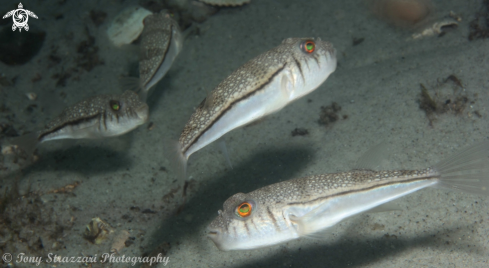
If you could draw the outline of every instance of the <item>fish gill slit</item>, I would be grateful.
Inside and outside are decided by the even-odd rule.
[[[250,231],[246,221],[243,222],[246,230],[248,234],[249,235],[250,235]]]
[[[299,70],[305,84],[305,77],[303,73],[302,67],[300,61],[299,62],[295,56],[292,56]]]
[[[103,124],[106,131],[107,129],[107,114],[105,113],[103,113]]]
[[[182,153],[185,154],[192,145],[199,140],[200,137],[218,121],[222,116],[236,104],[243,100],[244,100],[255,94],[271,83],[272,80],[285,68],[286,64],[285,62],[282,67],[278,68],[276,72],[272,74],[270,78],[264,83],[251,92],[245,95],[228,105],[228,107],[221,111],[219,115],[208,125],[201,131],[192,139],[191,139],[187,145],[183,147]]]
[[[97,114],[83,118],[71,121],[66,122],[52,129],[42,133],[38,136],[38,140],[42,140],[42,138],[59,130],[65,127],[70,125],[74,125],[86,121],[84,122],[89,121],[98,117],[99,115],[99,113],[97,113]]]
[[[102,131],[103,123],[103,116],[104,115],[100,114],[99,119],[98,130],[101,131]]]
[[[279,226],[276,219],[270,209],[268,205],[267,208],[267,212],[269,216],[272,220],[274,227],[278,230],[280,230]]]
[[[376,185],[366,188],[354,190],[351,190],[338,193],[331,195],[320,197],[309,201],[303,202],[293,202],[287,204],[289,205],[301,205],[311,203],[328,199],[340,196],[345,195],[367,191],[382,187],[398,184],[403,183],[419,181],[431,179],[434,179],[438,176],[434,175],[430,175],[432,176],[421,177],[400,181],[395,181],[382,184]]]
[[[315,60],[316,61],[318,66],[320,67],[319,58],[319,54],[318,53],[314,53],[314,55],[312,55]]]
[[[257,231],[258,228],[254,222],[252,217],[250,220],[250,221],[254,226]]]

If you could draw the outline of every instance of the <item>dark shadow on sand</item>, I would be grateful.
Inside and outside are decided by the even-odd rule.
[[[157,232],[146,236],[153,238],[145,244],[145,252],[150,252],[163,242],[169,242],[173,244],[180,240],[182,236],[187,236],[190,230],[196,230],[208,224],[217,214],[217,211],[222,208],[224,201],[235,193],[242,192],[246,193],[267,185],[277,182],[294,178],[297,171],[302,170],[313,156],[313,152],[303,148],[295,148],[262,151],[256,154],[251,158],[242,162],[241,164],[226,172],[224,176],[215,179],[211,173],[207,176],[199,186],[197,191],[192,195],[187,197],[187,202],[182,212],[177,215],[172,216],[163,222]],[[184,217],[190,214],[193,219],[191,222],[185,222]]]
[[[151,238],[144,247],[144,252],[148,254],[161,244],[167,242],[174,247],[186,236],[190,234],[207,239],[204,235],[191,230],[201,230],[202,226],[207,226],[217,215],[217,210],[222,208],[224,201],[235,193],[241,192],[246,193],[267,185],[297,177],[296,173],[304,168],[314,153],[304,148],[289,148],[285,149],[264,151],[256,154],[219,178],[213,180],[212,175],[202,181],[210,181],[201,184],[196,193],[189,197],[182,213],[172,216],[164,221],[156,232],[146,236]],[[411,248],[429,248],[437,250],[454,250],[480,253],[484,251],[474,245],[460,243],[456,246],[444,238],[457,230],[446,229],[435,234],[428,234],[414,238],[398,238],[392,235],[381,235],[377,238],[370,239],[346,237],[337,242],[328,245],[306,246],[299,249],[288,249],[284,243],[281,252],[266,258],[258,259],[236,267],[359,267],[373,264],[377,261],[386,258],[393,257]],[[193,220],[189,222],[185,221],[185,215],[192,215]],[[197,246],[213,246],[213,244],[202,242]],[[412,266],[416,266],[417,262],[413,260]],[[318,245],[325,241],[318,240]],[[167,256],[171,256],[171,248]]]
[[[87,145],[77,145],[71,146],[65,149],[56,150],[40,154],[40,160],[30,166],[25,168],[22,172],[26,174],[30,172],[51,170],[56,171],[74,171],[79,172],[88,176],[100,173],[108,173],[113,172],[131,167],[133,160],[128,156],[126,151],[116,151],[108,147],[91,145],[86,142]],[[127,137],[123,137],[126,146],[130,146],[133,138],[130,133]]]
[[[411,248],[430,248],[434,255],[438,251],[453,251],[451,250],[470,252],[473,254],[479,254],[483,257],[483,249],[463,242],[457,244],[456,248],[455,246],[445,242],[443,238],[447,235],[460,230],[457,227],[452,230],[449,229],[436,234],[427,234],[419,237],[404,239],[393,236],[386,235],[371,239],[355,239],[350,237],[346,238],[341,241],[327,245],[310,246],[297,249],[287,249],[286,243],[281,252],[265,259],[259,259],[236,267],[299,267],[363,267],[369,265],[375,267],[375,263],[380,260],[386,258],[393,259],[397,255]],[[405,260],[404,265],[408,264],[411,267],[416,267],[424,264],[415,258],[411,260]],[[437,266],[436,261],[429,266]]]

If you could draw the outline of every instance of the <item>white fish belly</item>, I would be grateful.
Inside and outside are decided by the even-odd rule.
[[[179,53],[181,44],[177,43],[181,41],[175,39],[175,38],[179,38],[181,37],[176,37],[174,33],[174,36],[172,37],[172,41],[170,45],[169,50],[166,55],[162,63],[156,72],[154,76],[146,85],[144,89],[147,92],[163,78],[166,74],[172,65],[175,59]]]
[[[94,138],[98,138],[100,131],[100,124],[98,119],[93,119],[88,121],[79,123],[74,125],[67,125],[60,129],[43,137],[41,141],[42,142],[53,140],[64,139],[73,139]]]
[[[435,185],[438,181],[437,179],[428,179],[409,182],[401,182],[397,184],[389,185],[368,190],[341,195],[326,199],[325,202],[319,205],[301,217],[299,215],[300,224],[299,228],[303,228],[303,230],[298,230],[301,235],[307,235],[324,229],[330,227],[343,220],[354,215],[364,212],[383,204],[427,187]],[[296,211],[301,208],[293,207],[291,211],[298,212]]]
[[[284,94],[283,85],[283,75],[277,75],[268,85],[253,95],[236,103],[228,110],[204,133],[200,137],[186,152],[186,156],[187,158],[193,153],[197,151],[221,137],[232,130],[257,120],[284,107],[288,103],[289,96]]]
[[[319,58],[319,63],[314,60],[315,59],[310,59],[303,64],[302,65],[304,77],[303,82],[305,83],[301,86],[306,90],[298,90],[291,93],[291,100],[300,98],[308,94],[313,91],[324,83],[327,78],[334,72],[337,66],[337,61],[336,56],[332,55],[327,55],[329,56]],[[294,72],[295,76],[300,77],[299,71],[296,69]]]

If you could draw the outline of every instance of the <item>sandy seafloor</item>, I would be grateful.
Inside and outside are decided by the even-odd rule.
[[[364,4],[357,1],[252,0],[251,4],[238,8],[225,8],[199,25],[200,35],[191,34],[185,41],[183,50],[166,76],[157,86],[149,102],[153,129],[149,131],[146,124],[126,135],[105,140],[57,141],[42,144],[38,149],[39,161],[21,172],[0,179],[1,196],[13,189],[21,194],[5,204],[15,217],[3,221],[10,227],[2,231],[2,239],[10,238],[0,246],[0,252],[45,257],[50,253],[65,256],[101,255],[110,251],[112,238],[121,230],[128,230],[134,242],[119,253],[126,256],[141,256],[160,248],[170,260],[168,267],[487,267],[489,259],[489,198],[439,189],[426,189],[395,201],[403,210],[380,213],[363,214],[340,223],[321,239],[305,238],[263,249],[237,252],[221,252],[206,236],[206,228],[226,199],[237,192],[248,192],[269,184],[308,175],[350,170],[364,152],[381,142],[388,143],[389,153],[382,165],[389,169],[417,169],[431,166],[459,149],[487,138],[489,111],[489,60],[487,39],[468,41],[469,23],[480,9],[481,1],[434,1],[439,18],[453,11],[463,18],[458,28],[440,37],[409,40],[412,32],[395,28],[372,16]],[[35,12],[40,19],[29,19],[29,25],[46,31],[46,39],[40,52],[26,64],[13,67],[0,63],[0,71],[8,78],[17,77],[15,85],[0,88],[0,104],[9,109],[0,112],[0,123],[10,123],[20,135],[35,130],[57,115],[48,109],[54,101],[68,105],[97,94],[123,92],[117,85],[120,76],[129,74],[138,59],[138,44],[115,48],[106,37],[106,30],[110,21],[120,10],[138,1],[85,1],[31,0],[22,2],[25,8]],[[174,213],[181,202],[180,193],[171,194],[178,184],[164,148],[163,139],[178,137],[193,110],[214,87],[234,70],[255,56],[277,45],[287,37],[312,37],[332,41],[338,53],[338,69],[317,90],[259,123],[231,131],[225,138],[234,169],[227,168],[225,159],[215,145],[208,146],[191,157],[188,170],[189,184],[185,206],[179,214]],[[458,94],[465,94],[470,101],[460,115],[450,112],[437,116],[432,125],[419,104],[421,82],[434,94],[435,89],[453,93],[455,85],[440,83],[452,73],[464,83]],[[68,79],[65,86],[57,87],[52,75],[73,65],[77,44],[86,38],[85,25],[95,38],[99,56],[105,63]],[[85,227],[93,217],[101,217],[117,231],[103,243],[96,246],[82,237]],[[338,114],[349,116],[326,127],[317,123],[321,108],[336,101],[343,109]],[[97,28],[87,16],[91,8],[107,12],[107,20]],[[51,46],[57,46],[62,62],[48,69]],[[76,181],[80,183],[71,193],[48,193]],[[0,11],[5,12],[17,6],[17,1],[1,0]],[[296,128],[306,128],[310,134],[293,137],[290,132]],[[131,264],[113,263],[91,267],[127,267]],[[27,92],[35,92],[40,97],[35,102],[24,97]],[[67,263],[55,267],[84,267],[80,264]],[[361,44],[352,46],[352,38],[365,38]],[[38,106],[32,113],[25,109],[34,102]],[[37,82],[30,81],[37,73],[43,78]],[[26,267],[27,264],[14,263],[15,267]],[[16,116],[8,122],[7,114]],[[64,91],[66,98],[57,98]],[[63,13],[63,19],[54,18]],[[47,268],[55,265],[43,263]]]

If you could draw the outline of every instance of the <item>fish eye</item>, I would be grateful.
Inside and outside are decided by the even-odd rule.
[[[251,203],[247,202],[244,202],[237,206],[236,210],[236,214],[240,217],[244,218],[245,217],[249,217],[247,216],[251,215],[252,209],[253,208]]]
[[[302,42],[300,46],[303,51],[309,53],[310,53],[314,52],[315,48],[315,42],[311,40],[307,40],[307,41]]]
[[[109,103],[111,109],[115,111],[119,111],[121,106],[120,107],[120,103],[119,102],[115,100],[111,100]]]

